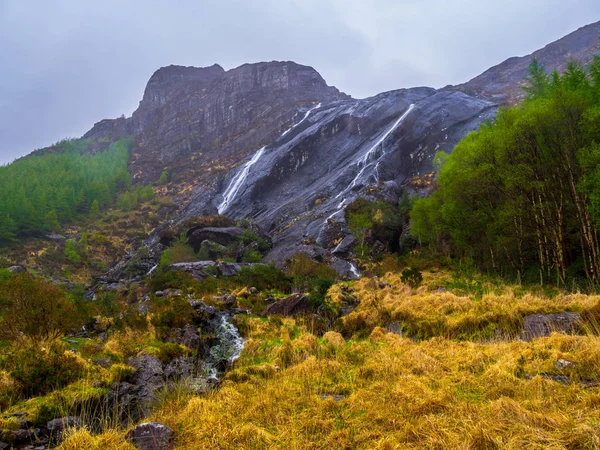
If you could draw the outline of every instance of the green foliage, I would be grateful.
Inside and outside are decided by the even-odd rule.
[[[171,296],[169,297],[159,297],[152,300],[150,304],[151,323],[155,328],[157,338],[164,341],[168,338],[172,328],[181,328],[191,323],[194,313],[193,309],[187,300],[181,296]]]
[[[158,354],[158,358],[165,364],[173,360],[182,356],[186,356],[187,352],[185,348],[179,344],[171,343],[165,343],[159,347]]]
[[[412,267],[404,269],[401,274],[401,281],[406,284],[407,284],[413,288],[417,288],[422,282],[423,278],[421,272],[417,268]]]
[[[14,340],[24,337],[39,340],[55,339],[84,321],[82,312],[74,302],[69,300],[60,288],[48,281],[38,279],[26,274],[17,274],[0,284],[0,338]]]
[[[480,130],[463,139],[441,167],[438,179],[439,189],[428,198],[416,201],[411,214],[411,231],[421,242],[461,258],[472,258],[480,267],[505,275],[512,274],[519,281],[556,281],[567,286],[567,276],[584,277],[600,283],[600,247],[597,234],[600,221],[600,126],[600,58],[596,58],[588,75],[577,64],[570,64],[565,74],[548,76],[536,61],[531,65],[527,101],[516,107],[500,111],[494,123],[484,124]],[[571,270],[576,265],[583,270]]]
[[[170,265],[182,262],[192,262],[197,260],[196,255],[193,250],[186,242],[184,238],[183,239],[179,238],[173,245],[163,252],[160,259],[159,265],[162,267],[166,267]]]
[[[94,199],[91,205],[89,214],[90,216],[90,218],[94,219],[98,217],[99,213],[99,204],[97,199]]]
[[[64,386],[84,376],[84,367],[81,361],[72,352],[68,352],[66,346],[58,341],[52,341],[41,346],[36,343],[12,348],[7,354],[2,364],[4,370],[8,370],[17,382],[21,395],[28,396],[39,395]]]
[[[292,281],[286,274],[277,268],[270,265],[261,264],[253,267],[246,267],[242,268],[235,278],[235,282],[241,286],[252,286],[262,291],[265,290],[274,289],[283,292],[287,292],[291,291]]]
[[[0,167],[0,245],[6,245],[16,237],[28,236],[49,230],[58,231],[60,227],[75,220],[79,214],[88,214],[95,200],[99,209],[111,205],[120,189],[127,188],[131,182],[131,178],[127,172],[128,152],[131,140],[123,139],[113,144],[107,151],[93,155],[85,154],[88,144],[86,140],[72,140],[59,142],[53,147],[63,150],[56,152],[42,152],[18,160],[8,165]]]
[[[159,185],[163,185],[167,184],[170,178],[169,172],[165,170],[161,173],[158,182]]]
[[[70,239],[66,241],[65,246],[64,253],[68,260],[73,264],[77,264],[81,262],[81,255],[77,251],[77,243],[74,239]]]
[[[385,245],[389,251],[398,251],[398,241],[401,233],[403,217],[409,211],[412,200],[405,193],[400,200],[397,206],[392,203],[381,201],[373,202],[362,199],[358,199],[346,207],[346,217],[349,229],[358,242],[357,252],[361,257],[365,257],[369,252],[368,244],[372,241],[379,241]]]
[[[57,232],[61,230],[61,228],[60,224],[58,220],[58,216],[55,210],[50,210],[46,215],[45,219],[45,223],[48,228],[49,229],[54,232]]]

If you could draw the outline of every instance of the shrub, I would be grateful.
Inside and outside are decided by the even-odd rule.
[[[83,313],[76,304],[68,300],[65,294],[56,286],[48,281],[34,278],[27,274],[18,274],[0,284],[0,337],[12,340],[22,337],[29,337],[37,340],[42,339],[55,339],[76,326],[84,320]]]
[[[421,283],[423,279],[421,272],[417,268],[411,267],[404,270],[401,275],[401,281],[406,284],[414,288],[418,287]]]
[[[62,343],[58,341],[53,341],[42,346],[38,343],[30,344],[16,348],[9,352],[4,365],[10,372],[12,377],[18,384],[20,391],[27,396],[43,394],[50,391],[67,385],[80,378],[84,375],[84,366],[82,361]]]
[[[163,363],[167,363],[179,357],[187,355],[186,349],[182,346],[178,344],[172,343],[166,343],[161,345],[158,352],[158,357]]]
[[[163,297],[154,299],[150,304],[150,312],[152,313],[151,322],[155,328],[157,337],[162,340],[166,339],[169,335],[172,328],[181,328],[191,323],[194,312],[192,307],[186,299],[180,296],[174,296],[172,297]]]

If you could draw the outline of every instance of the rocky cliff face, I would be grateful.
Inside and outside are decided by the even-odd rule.
[[[215,170],[230,168],[258,147],[270,143],[293,119],[299,108],[321,102],[349,98],[334,88],[328,86],[320,75],[312,68],[291,62],[272,62],[270,63],[248,64],[226,72],[218,65],[202,68],[171,66],[160,69],[152,75],[138,108],[124,124],[121,119],[99,122],[84,137],[103,142],[106,147],[115,139],[131,133],[134,137],[134,146],[131,163],[131,170],[135,179],[145,183],[156,181],[164,169],[182,180],[197,179],[205,184],[213,178],[202,176]]]
[[[226,72],[218,65],[206,68],[172,66],[160,69],[151,77],[139,107],[131,117],[100,122],[84,136],[95,141],[94,150],[100,150],[114,140],[128,134],[134,136],[134,148],[130,165],[135,178],[142,182],[155,182],[163,170],[168,170],[185,192],[179,200],[181,208],[175,221],[183,221],[190,216],[221,213],[235,219],[250,218],[273,236],[273,248],[267,258],[278,263],[300,251],[330,262],[342,273],[354,270],[348,261],[347,246],[339,241],[350,234],[344,222],[344,208],[358,197],[396,201],[403,191],[414,191],[432,179],[432,160],[436,150],[450,152],[460,139],[495,115],[498,104],[516,100],[529,63],[535,57],[550,69],[563,69],[571,58],[586,64],[598,49],[599,23],[584,28],[527,57],[510,59],[464,85],[437,90],[424,87],[387,92],[368,99],[356,100],[329,86],[314,69],[291,62],[250,63]]]
[[[560,72],[565,71],[569,62],[574,61],[585,66],[591,62],[594,55],[600,55],[600,21],[583,27],[568,35],[527,56],[511,58],[492,68],[466,83],[449,88],[461,91],[470,95],[502,103],[515,104],[525,96],[522,89],[524,79],[528,74],[528,67],[535,58],[550,72],[556,70]]]

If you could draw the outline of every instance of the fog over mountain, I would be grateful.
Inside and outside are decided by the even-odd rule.
[[[593,0],[581,0],[567,3],[556,0],[531,0],[524,6],[518,1],[481,2],[473,0],[375,1],[366,3],[359,0],[263,0],[250,3],[237,0],[192,2],[179,0],[176,5],[134,1],[126,3],[111,1],[93,4],[64,0],[49,3],[6,0],[0,4],[0,56],[4,62],[0,90],[0,164],[65,137],[80,136],[96,122],[107,117],[128,116],[136,109],[147,79],[159,67],[171,64],[205,66],[217,63],[227,70],[248,62],[279,60],[291,60],[315,67],[328,83],[357,98],[404,87],[419,86],[440,87],[467,81],[493,65],[511,56],[527,54],[600,17],[600,4]]]

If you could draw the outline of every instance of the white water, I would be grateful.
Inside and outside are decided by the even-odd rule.
[[[217,209],[219,214],[223,214],[229,207],[232,203],[243,184],[249,175],[250,169],[261,157],[264,153],[266,146],[264,146],[254,154],[252,158],[242,166],[242,170],[239,171],[231,181],[223,196],[223,200]],[[287,134],[306,120],[312,112],[323,105],[320,103],[307,111],[304,116],[299,122],[283,132],[279,139]]]
[[[404,120],[413,109],[416,106],[412,103],[409,107],[400,117],[384,134],[354,165],[361,166],[360,170],[354,178],[349,186],[337,195],[335,198],[338,198],[356,186],[359,180],[365,171],[372,163],[369,163],[369,161],[378,148],[387,138]],[[378,159],[376,167],[376,179],[379,181],[378,169],[379,161]]]
[[[258,161],[265,151],[266,146],[258,150],[249,161],[244,164],[242,169],[231,181],[223,196],[223,200],[217,209],[219,214],[223,214],[231,204],[247,177],[252,166]]]
[[[152,274],[152,273],[158,266],[158,264],[155,265],[148,271],[146,275],[148,276],[148,275]]]
[[[202,372],[200,377],[196,379],[197,387],[201,390],[209,390],[209,384],[218,378],[219,374],[219,367],[222,367],[223,362],[227,362],[227,366],[231,367],[234,361],[239,358],[243,350],[245,342],[240,335],[238,330],[231,322],[231,316],[226,313],[218,313],[217,317],[211,320],[213,330],[217,340],[217,344],[210,349],[208,356],[202,365]]]
[[[352,273],[356,278],[360,278],[361,275],[359,271],[355,265],[351,262],[349,262],[350,266],[350,269]]]
[[[302,124],[309,116],[312,112],[322,106],[322,103],[320,103],[315,106],[307,111],[302,119],[296,124],[290,127],[290,128],[283,132],[280,138],[285,136],[295,128]]]

